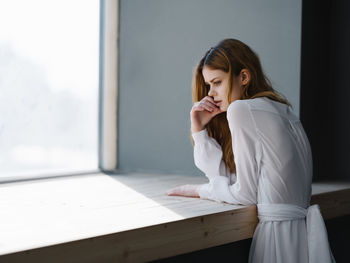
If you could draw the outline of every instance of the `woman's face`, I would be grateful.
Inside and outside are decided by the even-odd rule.
[[[207,85],[210,85],[210,89],[207,95],[213,97],[216,102],[221,101],[218,105],[222,111],[227,111],[229,104],[227,101],[228,84],[229,78],[229,74],[221,70],[217,69],[211,69],[207,66],[203,67],[202,73],[204,80]],[[231,94],[230,103],[241,98],[242,87],[242,83],[239,81],[239,77],[233,77],[232,90]]]

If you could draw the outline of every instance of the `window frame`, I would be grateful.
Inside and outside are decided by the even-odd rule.
[[[99,114],[99,163],[98,167],[103,172],[114,172],[117,168],[117,113],[118,91],[118,54],[119,32],[119,0],[100,0],[100,18],[100,79]]]

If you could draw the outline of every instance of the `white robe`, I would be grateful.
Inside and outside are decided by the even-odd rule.
[[[209,136],[206,129],[193,133],[195,165],[207,176],[210,182],[200,187],[199,192],[200,198],[232,204],[250,205],[257,204],[259,221],[254,233],[249,256],[249,261],[254,263],[261,262],[268,263],[281,262],[286,263],[335,262],[328,241],[327,232],[318,205],[310,206],[312,175],[312,154],[308,139],[300,121],[289,106],[272,100],[266,97],[244,100],[236,100],[229,105],[226,115],[231,133],[236,172],[231,174],[222,159],[222,148],[215,139]]]

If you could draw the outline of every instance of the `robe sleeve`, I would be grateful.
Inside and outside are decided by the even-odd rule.
[[[222,158],[223,155],[221,146],[219,144],[215,139],[209,136],[207,131],[208,130],[204,129],[202,130],[191,134],[194,141],[194,162],[198,169],[200,169],[206,176],[210,181],[210,179],[220,175],[221,176],[229,178],[230,183],[234,183],[236,180],[236,174],[230,172]]]
[[[227,110],[227,117],[232,139],[232,147],[234,155],[234,159],[236,166],[236,182],[231,184],[227,177],[221,175],[217,176],[209,177],[209,183],[202,185],[199,189],[199,194],[200,198],[212,200],[219,202],[224,202],[234,204],[248,205],[257,203],[257,193],[261,154],[261,143],[258,131],[257,131],[253,116],[248,104],[242,100],[237,100],[230,104]]]

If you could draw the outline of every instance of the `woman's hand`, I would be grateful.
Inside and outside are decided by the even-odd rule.
[[[199,185],[184,185],[173,188],[166,191],[166,194],[170,196],[178,196],[195,197],[200,197],[198,193],[199,187],[202,186],[201,184]]]
[[[191,119],[191,129],[192,133],[199,131],[204,129],[205,125],[215,116],[220,113],[223,112],[220,108],[220,107],[216,105],[213,98],[209,96],[205,96],[201,101],[194,103],[190,113]]]

